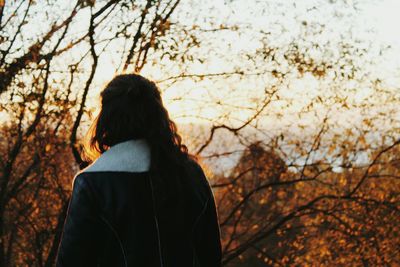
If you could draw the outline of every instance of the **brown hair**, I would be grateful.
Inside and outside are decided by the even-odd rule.
[[[107,150],[112,145],[131,139],[136,139],[143,138],[147,140],[150,146],[151,152],[151,165],[150,170],[153,176],[157,176],[158,194],[163,196],[164,200],[169,197],[175,199],[179,197],[179,192],[182,188],[182,183],[186,176],[184,165],[190,159],[197,161],[196,157],[188,153],[187,147],[182,143],[182,139],[178,132],[176,124],[170,118],[168,112],[164,106],[162,100],[159,90],[155,83],[138,74],[125,74],[116,76],[109,82],[101,93],[101,109],[87,133],[82,156],[87,160],[92,161],[95,154],[100,154]]]

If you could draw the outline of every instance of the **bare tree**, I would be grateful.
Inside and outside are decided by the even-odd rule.
[[[267,1],[256,6],[256,12],[266,23],[261,26],[238,20],[235,3],[227,3],[224,12],[213,7],[211,2],[149,0],[47,1],[0,1],[0,161],[0,266],[20,265],[53,266],[71,190],[71,180],[75,172],[89,164],[81,158],[81,133],[90,118],[91,109],[90,96],[101,85],[103,73],[130,72],[153,73],[163,92],[178,91],[168,103],[182,105],[174,117],[197,121],[188,126],[181,124],[180,130],[189,132],[185,139],[192,151],[200,157],[213,186],[219,210],[225,266],[243,266],[332,265],[399,265],[398,227],[400,198],[399,171],[399,147],[398,90],[385,86],[384,78],[368,70],[391,48],[353,35],[350,28],[340,34],[329,25],[315,19],[321,10],[333,10],[325,14],[331,21],[349,19],[340,12],[356,12],[358,2],[334,1],[307,4],[288,1],[280,4]],[[301,92],[293,90],[296,79],[306,84]],[[221,173],[212,170],[213,163],[222,169],[227,161],[229,170]],[[360,100],[360,88],[368,88],[372,93]],[[306,15],[296,14],[302,4]],[[289,28],[294,26],[299,30],[294,36]],[[310,80],[317,89],[308,90]],[[338,37],[323,39],[326,35]],[[379,51],[371,57],[370,51]]]

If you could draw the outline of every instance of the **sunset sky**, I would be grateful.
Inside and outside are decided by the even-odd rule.
[[[215,74],[227,72],[233,72],[237,69],[244,70],[245,76],[233,76],[200,80],[192,79],[179,80],[172,84],[167,81],[158,83],[163,91],[163,98],[175,120],[182,123],[189,122],[217,121],[226,120],[227,113],[232,125],[239,124],[252,115],[266,87],[271,86],[270,67],[261,61],[245,60],[245,54],[255,55],[256,51],[262,49],[262,35],[260,31],[271,32],[268,43],[277,46],[283,46],[302,35],[301,20],[311,24],[324,24],[325,28],[322,34],[317,35],[318,40],[308,37],[300,42],[312,41],[321,43],[335,57],[337,42],[346,38],[359,41],[360,47],[366,46],[369,50],[370,62],[366,64],[356,56],[354,58],[371,80],[379,77],[383,86],[399,98],[400,70],[400,28],[400,17],[397,13],[400,8],[400,2],[395,0],[331,1],[324,0],[316,1],[273,0],[267,1],[241,1],[192,1],[183,1],[171,19],[179,24],[196,25],[204,29],[211,29],[223,26],[237,26],[238,31],[205,32],[200,35],[201,47],[191,52],[195,59],[199,56],[205,60],[201,63],[197,62],[187,63],[183,70],[173,62],[161,61],[156,57],[151,59],[141,73],[157,81],[180,75],[184,71],[188,74]],[[375,94],[368,81],[337,82],[328,77],[318,80],[310,74],[299,78],[294,73],[280,86],[279,93],[281,100],[271,104],[261,123],[273,127],[280,127],[282,123],[288,126],[300,120],[314,120],[294,117],[319,96],[325,101],[338,91],[342,90],[341,96],[349,95],[348,100],[355,102],[372,101],[378,107],[381,100]],[[115,41],[99,59],[99,64],[89,96],[88,106],[94,113],[98,108],[98,94],[101,89],[113,76],[120,63],[118,51],[122,44]],[[77,34],[87,28],[89,9],[85,9],[81,14],[71,31]],[[36,33],[31,29],[42,31],[32,24],[29,31],[33,38]],[[279,123],[274,123],[277,119],[273,113],[283,113]],[[379,48],[390,46],[383,54],[379,54]],[[68,2],[59,2],[60,9],[65,8]],[[339,113],[343,116],[358,117],[351,113]],[[39,0],[35,8],[40,9],[41,5]],[[252,75],[263,71],[266,75]],[[65,60],[70,60],[71,55],[67,55]],[[37,24],[43,23],[38,17]],[[222,105],[215,105],[219,100]],[[73,52],[79,54],[84,50]],[[318,58],[318,50],[314,56]]]
[[[237,25],[242,29],[240,35],[227,31],[212,36],[212,40],[204,40],[203,52],[213,51],[204,64],[194,63],[188,66],[188,72],[195,74],[230,72],[236,66],[246,67],[250,73],[254,65],[250,62],[237,61],[238,55],[244,53],[252,53],[261,46],[258,30],[272,31],[272,38],[276,37],[275,42],[283,44],[298,35],[300,30],[297,17],[310,23],[315,22],[326,24],[326,33],[320,36],[322,42],[333,39],[332,50],[334,51],[335,39],[343,35],[350,38],[359,39],[361,43],[372,42],[372,47],[370,52],[373,63],[365,66],[365,70],[382,79],[387,87],[397,91],[400,80],[400,29],[396,26],[400,24],[400,17],[397,13],[400,8],[400,2],[395,0],[378,1],[370,0],[368,1],[329,1],[299,1],[254,1],[252,6],[248,1],[210,1],[199,4],[184,2],[175,16],[178,21],[189,25],[203,23],[205,28],[210,27],[210,20],[216,25]],[[189,114],[198,115],[199,110],[193,107],[193,103],[205,101],[213,104],[216,98],[223,99],[227,104],[232,105],[243,103],[243,99],[257,98],[263,91],[267,76],[262,77],[246,76],[239,81],[234,78],[230,79],[197,81],[187,80],[175,83],[171,88],[160,82],[160,87],[165,89],[164,98],[169,106],[173,115],[180,121],[184,122]],[[292,97],[294,101],[291,105],[296,113],[296,106],[301,107],[306,103],[310,96],[325,95],[323,87],[331,82],[318,81],[314,78],[306,75],[302,78],[293,77],[290,85],[280,90],[282,96]],[[157,80],[161,80],[169,75],[174,76],[180,71],[168,73],[164,69],[160,69],[155,60],[155,65],[145,68],[143,73]],[[98,84],[103,84],[114,76],[115,67],[108,60],[108,64],[102,64],[97,76]],[[361,101],[372,93],[367,84],[361,85],[354,95],[355,99]],[[215,105],[208,109],[202,105],[201,115],[208,118],[219,115],[226,111],[216,110]],[[391,47],[385,54],[377,56],[377,47],[391,45]],[[354,2],[357,9],[349,9],[343,2],[350,4]],[[317,4],[321,8],[310,10],[310,6]],[[177,96],[185,96],[183,101],[176,101]],[[241,112],[242,119],[247,116],[246,112]],[[92,96],[96,97],[97,93],[94,89]],[[284,34],[280,32],[281,28],[285,29]],[[105,63],[108,58],[103,57]]]

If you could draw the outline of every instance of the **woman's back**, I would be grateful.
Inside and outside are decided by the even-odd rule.
[[[57,259],[57,266],[162,266],[166,267],[193,266],[220,266],[221,258],[220,232],[213,194],[201,168],[194,160],[187,160],[185,166],[188,176],[183,179],[183,192],[181,206],[169,202],[156,204],[159,196],[155,192],[155,178],[150,175],[151,156],[149,143],[144,139],[131,139],[113,145],[94,162],[75,176],[73,184],[73,190]]]

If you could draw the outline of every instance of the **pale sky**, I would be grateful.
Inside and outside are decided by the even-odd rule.
[[[400,1],[396,0],[333,1],[331,6],[328,0],[313,1],[309,0],[261,1],[254,1],[254,6],[249,6],[249,1],[241,1],[232,1],[228,8],[223,1],[214,1],[208,5],[203,3],[199,12],[211,17],[221,13],[220,23],[249,25],[249,30],[242,35],[238,36],[228,34],[215,37],[210,44],[221,49],[227,42],[232,44],[220,59],[212,59],[210,64],[206,66],[199,66],[197,71],[212,72],[218,72],[219,68],[235,64],[229,64],[231,59],[234,63],[235,53],[255,50],[259,45],[255,39],[247,38],[260,29],[273,32],[274,40],[277,44],[287,43],[300,32],[298,17],[310,23],[315,22],[326,24],[326,31],[318,37],[321,44],[332,39],[331,48],[335,51],[335,40],[339,40],[341,34],[348,35],[361,41],[361,45],[369,41],[373,43],[371,50],[371,64],[362,65],[366,72],[370,72],[372,77],[379,77],[387,87],[399,93],[400,77],[400,26],[400,17],[398,13],[400,9]],[[300,79],[293,77],[287,88],[283,88],[279,91],[284,97],[293,98],[290,109],[284,107],[286,103],[282,103],[282,110],[289,115],[283,120],[292,125],[290,117],[306,105],[312,97],[320,95],[329,97],[329,93],[324,89],[331,86],[330,81],[317,81],[314,77],[306,76]],[[254,97],[264,89],[262,80],[250,76],[240,81],[234,80],[227,88],[228,93],[224,94],[223,86],[215,81],[194,84],[188,83],[197,90],[193,90],[202,100],[207,99],[206,93],[200,94],[208,88],[217,88],[221,98],[231,104],[243,103],[243,99]],[[354,95],[354,100],[359,102],[368,100],[368,96],[374,98],[375,103],[380,100],[373,95],[373,91],[366,80],[366,84],[355,84],[351,82],[343,86],[358,88]],[[390,51],[378,57],[378,46],[391,45]],[[231,116],[243,120],[250,115],[242,112]],[[276,118],[271,117],[265,119],[267,125],[274,127]],[[343,3],[356,4],[356,10],[343,8]],[[182,106],[176,103],[171,105],[175,110],[174,114],[179,114]],[[211,109],[204,115],[212,117],[216,112]],[[341,112],[341,116],[348,116],[359,117],[354,115]],[[319,9],[309,11],[313,5],[319,6]],[[286,34],[281,34],[281,28],[285,28]],[[274,105],[275,111],[280,105]],[[215,4],[215,9],[208,9]],[[227,10],[223,15],[220,10]],[[248,69],[253,67],[250,62]],[[228,82],[224,80],[224,85]]]
[[[338,1],[330,0],[331,6],[328,0],[287,0],[251,1],[243,0],[231,1],[227,4],[222,0],[197,1],[183,1],[175,14],[175,18],[181,23],[190,25],[197,24],[206,28],[210,26],[211,21],[215,24],[242,25],[244,29],[241,35],[227,31],[219,33],[203,41],[203,48],[206,52],[211,51],[217,51],[215,54],[211,53],[204,64],[197,63],[188,66],[188,73],[215,73],[227,71],[231,71],[233,67],[243,67],[250,70],[256,66],[249,62],[235,60],[238,54],[247,52],[252,53],[262,45],[257,39],[256,31],[261,29],[272,32],[276,38],[271,42],[282,43],[289,42],[291,37],[296,36],[300,29],[296,17],[312,22],[326,23],[327,27],[326,34],[321,36],[321,42],[337,38],[344,32],[352,28],[351,34],[364,40],[370,40],[376,44],[388,44],[392,45],[391,52],[377,59],[372,66],[365,66],[365,68],[373,68],[371,72],[375,75],[383,78],[386,84],[396,90],[400,82],[400,19],[398,13],[400,9],[400,0],[368,0],[356,1],[344,0]],[[244,120],[253,113],[235,109],[227,111],[227,107],[240,104],[249,108],[254,107],[255,103],[247,100],[258,98],[264,89],[265,77],[259,78],[251,76],[238,80],[234,78],[223,80],[185,81],[179,82],[168,88],[164,88],[165,84],[160,84],[161,88],[166,89],[163,97],[172,116],[179,122],[192,121],[195,115],[208,118],[217,118],[228,112],[237,124]],[[300,79],[294,77],[286,87],[281,90],[281,95],[293,99],[290,109],[284,109],[288,116],[292,116],[305,105],[310,98],[325,94],[323,87],[329,86],[329,82],[317,81],[312,77],[306,76]],[[100,59],[99,68],[96,73],[94,87],[90,92],[89,105],[96,105],[99,91],[105,83],[113,77],[116,64],[112,55]],[[144,69],[143,74],[155,79],[160,79],[168,75],[167,70],[160,71],[155,64]],[[370,90],[366,84],[357,91],[356,97],[363,99],[370,95]],[[344,3],[355,3],[358,10],[339,8]],[[215,105],[215,99],[221,99],[226,105],[223,109]],[[82,13],[82,24],[78,25],[85,30],[88,21],[84,19],[85,13]],[[171,66],[169,74],[179,74],[179,70]],[[321,9],[308,11],[312,5],[318,5]],[[284,103],[277,103],[273,108],[283,107]],[[184,95],[184,100],[176,101],[176,97]],[[286,30],[285,34],[279,34],[282,28]],[[79,27],[75,27],[75,31],[79,31]],[[36,8],[41,8],[39,3]],[[285,120],[290,124],[290,120]],[[274,121],[273,117],[269,119]]]

